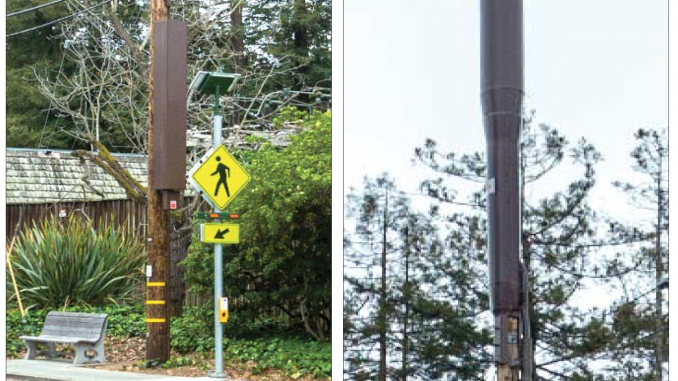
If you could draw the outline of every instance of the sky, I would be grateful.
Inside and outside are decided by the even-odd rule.
[[[344,188],[359,187],[365,175],[374,176],[387,171],[397,180],[399,187],[407,191],[415,191],[427,172],[423,167],[412,165],[413,151],[428,138],[433,138],[441,147],[459,152],[484,151],[485,142],[480,101],[480,10],[478,1],[344,0]],[[610,181],[632,179],[630,152],[634,146],[633,133],[640,128],[663,128],[668,126],[668,8],[666,0],[524,0],[524,22],[526,110],[536,110],[536,123],[546,123],[556,128],[572,142],[584,136],[599,149],[605,160],[598,168],[599,186],[593,194],[592,205],[616,212],[622,217],[629,211],[625,196],[608,185]],[[561,189],[564,184],[554,181],[553,189]]]

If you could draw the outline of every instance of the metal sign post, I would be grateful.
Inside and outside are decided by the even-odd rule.
[[[222,117],[219,98],[222,92],[226,92],[239,76],[238,74],[200,72],[196,77],[190,87],[191,92],[196,91],[203,95],[214,95],[213,140],[213,146],[186,175],[187,179],[214,209],[214,214],[209,214],[213,224],[201,224],[201,242],[214,243],[214,282],[215,370],[208,375],[214,378],[226,378],[223,368],[223,324],[228,320],[228,304],[227,299],[223,298],[223,244],[239,244],[239,226],[235,224],[220,224],[223,210],[249,181],[251,177],[222,145]],[[198,217],[204,214],[198,212]]]
[[[223,253],[222,244],[215,244],[214,249],[214,263],[215,271],[214,278],[215,290],[214,294],[215,322],[215,371],[209,376],[216,378],[224,378],[227,376],[223,371],[223,327],[219,319],[219,304],[223,291]],[[213,146],[218,148],[222,143],[222,118],[219,101],[219,95],[220,87],[216,86],[214,109]],[[215,207],[214,212],[218,213],[222,211]],[[215,222],[221,222],[218,218]]]

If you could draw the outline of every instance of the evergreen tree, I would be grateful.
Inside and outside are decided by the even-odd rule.
[[[69,125],[64,121],[59,119],[54,112],[50,112],[50,101],[39,92],[35,73],[46,75],[55,72],[72,72],[73,66],[70,61],[64,60],[64,41],[57,38],[58,32],[54,27],[45,27],[6,38],[6,134],[8,147],[39,147],[70,148],[73,142],[69,137],[54,133],[61,126]],[[7,34],[18,32],[64,17],[70,13],[68,8],[64,2],[7,18]],[[7,15],[45,4],[41,0],[8,0],[6,4]]]
[[[632,223],[612,223],[612,229],[618,240],[639,241],[628,262],[629,271],[618,279],[625,294],[617,301],[612,317],[617,334],[611,345],[615,366],[611,367],[614,380],[668,380],[668,375],[662,366],[668,361],[668,303],[663,294],[663,288],[668,287],[668,254],[669,203],[668,194],[668,134],[666,129],[661,131],[641,129],[635,135],[639,145],[630,153],[634,163],[633,168],[639,175],[638,181],[630,182],[617,181],[613,184],[626,193],[637,210]]]
[[[441,379],[480,380],[487,365],[487,353],[485,347],[489,342],[489,332],[480,328],[476,318],[483,310],[475,295],[467,293],[462,284],[474,278],[469,268],[460,263],[456,270],[443,272],[440,266],[446,259],[443,244],[438,238],[437,230],[438,214],[435,208],[425,214],[412,209],[408,195],[398,190],[391,179],[385,176],[374,180],[366,180],[364,189],[347,197],[347,216],[356,223],[345,237],[345,330],[345,374],[348,379],[405,380],[409,378],[426,380]]]
[[[535,360],[535,379],[566,379],[591,380],[602,375],[594,363],[609,357],[610,353],[608,344],[615,336],[607,308],[582,308],[577,303],[580,292],[591,286],[594,280],[608,280],[616,277],[615,261],[601,256],[601,250],[611,242],[601,231],[601,219],[588,203],[590,193],[595,184],[595,166],[602,158],[594,147],[583,139],[572,145],[554,129],[544,124],[534,129],[532,118],[525,120],[521,139],[522,225],[522,261],[529,275],[530,291],[529,307]],[[481,188],[485,180],[485,160],[483,154],[458,155],[454,153],[442,154],[434,141],[429,141],[415,152],[419,161],[441,175],[425,182],[421,186],[426,193],[445,204],[461,203],[479,208],[453,213],[448,217],[451,230],[447,242],[450,250],[448,258],[464,258],[475,262],[474,266],[480,270],[473,273],[476,279],[469,284],[479,283],[481,287],[468,287],[468,292],[487,294],[486,267],[485,194]],[[545,188],[556,181],[563,182],[561,170],[567,168],[580,168],[582,174],[568,183],[563,190],[551,193],[545,192]],[[468,200],[461,199],[460,194],[462,180],[470,182]],[[443,262],[440,267],[449,271],[457,268]],[[472,247],[477,247],[478,256],[467,255]],[[486,300],[485,294],[480,300]]]
[[[409,207],[405,199],[397,195],[392,180],[384,176],[374,180],[366,179],[364,190],[359,194],[351,194],[347,196],[348,207],[346,213],[348,217],[353,217],[355,222],[355,234],[349,233],[345,238],[346,246],[344,256],[346,291],[353,297],[346,299],[345,326],[349,328],[345,333],[344,348],[344,359],[347,365],[344,376],[350,379],[375,379],[383,381],[387,379],[388,367],[388,357],[393,355],[387,348],[396,344],[392,335],[393,327],[391,320],[394,315],[392,299],[393,281],[389,282],[390,272],[393,268],[393,264],[389,263],[397,253],[398,241],[398,228]]]

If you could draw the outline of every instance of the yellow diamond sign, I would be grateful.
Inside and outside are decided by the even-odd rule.
[[[189,181],[202,195],[211,205],[218,209],[223,210],[244,187],[251,180],[250,176],[245,170],[226,149],[224,146],[220,145],[209,150],[203,157],[189,172],[187,176]]]

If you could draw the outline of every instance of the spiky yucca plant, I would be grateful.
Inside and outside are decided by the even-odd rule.
[[[100,221],[98,229],[80,217],[72,216],[66,221],[62,222],[52,218],[23,231],[18,238],[12,253],[11,259],[20,294],[24,305],[29,308],[46,308],[63,307],[69,305],[84,305],[97,306],[110,302],[117,303],[131,298],[143,276],[142,268],[145,260],[145,249],[143,244],[135,238],[132,229],[115,227],[111,219]],[[7,289],[11,299],[15,297],[9,274],[7,275]]]

